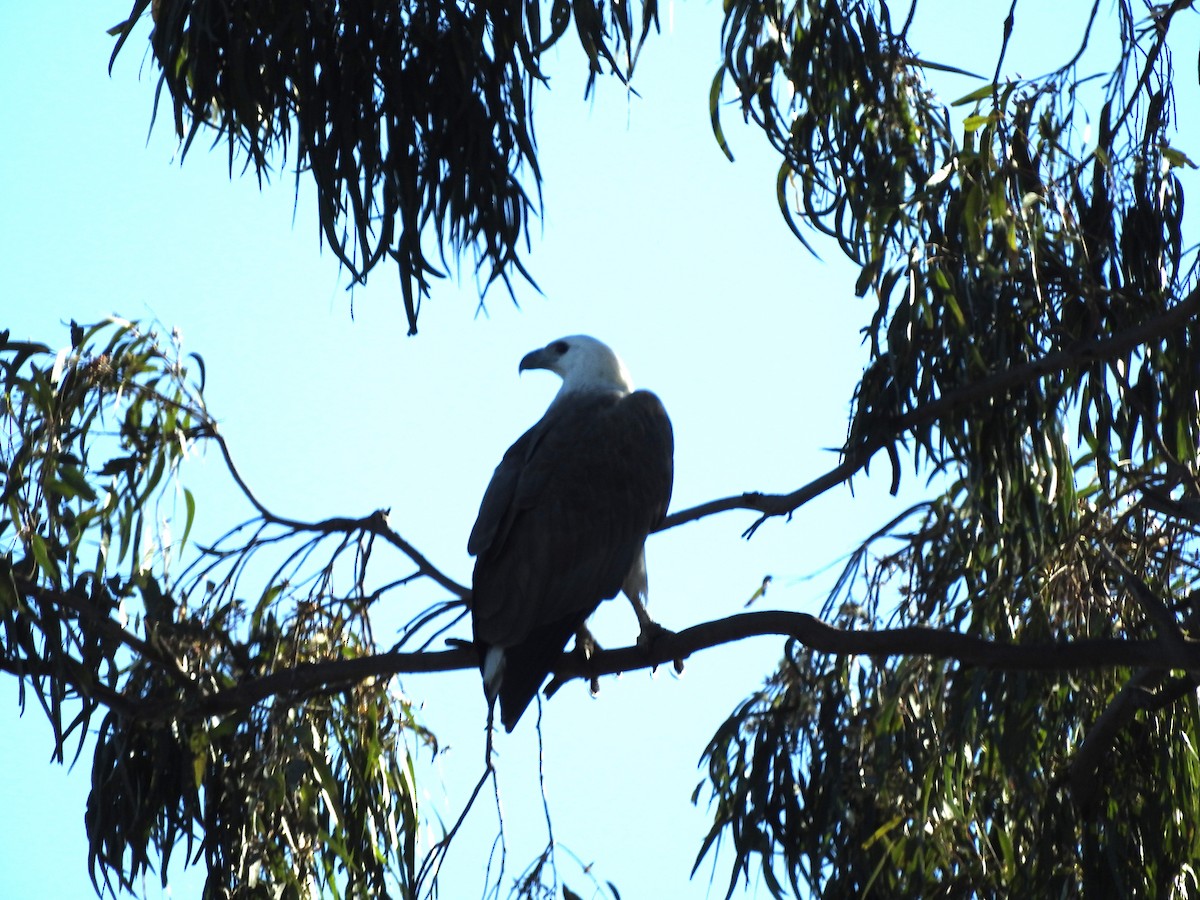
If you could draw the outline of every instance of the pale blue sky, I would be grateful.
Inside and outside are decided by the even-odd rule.
[[[223,149],[208,153],[201,138],[182,167],[166,109],[147,142],[155,73],[139,30],[108,78],[109,27],[125,16],[127,2],[0,5],[0,312],[0,324],[21,336],[66,344],[65,320],[90,322],[110,313],[177,326],[208,365],[208,399],[245,477],[269,507],[297,519],[391,508],[394,527],[459,582],[471,578],[465,543],[484,487],[503,450],[542,412],[558,384],[548,373],[516,374],[523,353],[564,334],[591,333],[618,349],[638,383],[660,394],[677,430],[675,509],[745,490],[789,491],[833,466],[864,355],[858,336],[872,303],[853,297],[854,272],[818,240],[824,263],[806,253],[785,226],[774,200],[775,158],[731,107],[725,126],[737,163],[726,162],[708,131],[707,90],[718,60],[720,5],[693,1],[663,8],[663,34],[648,41],[631,99],[616,81],[601,82],[594,101],[582,100],[585,70],[577,52],[565,52],[550,70],[553,88],[535,100],[546,209],[527,261],[544,294],[519,286],[519,310],[501,289],[490,293],[482,316],[472,278],[438,284],[422,311],[420,336],[407,338],[396,276],[382,268],[350,298],[332,253],[320,251],[311,191],[305,181],[293,214],[293,178],[286,170],[261,192],[252,176],[229,179]],[[557,838],[618,885],[624,898],[707,896],[707,864],[691,884],[686,880],[709,819],[689,803],[700,753],[719,722],[774,669],[783,640],[760,639],[696,655],[681,679],[636,673],[604,681],[597,700],[574,682],[546,705],[546,777]],[[664,625],[680,627],[738,612],[767,573],[776,578],[763,605],[815,612],[829,577],[807,580],[904,507],[888,495],[886,465],[865,478],[761,529],[751,542],[738,538],[753,516],[735,512],[676,529],[650,541],[651,611]],[[15,719],[16,684],[0,677],[0,806],[0,891],[6,896],[89,897],[83,820],[91,748],[73,772],[46,764],[52,745],[36,706]],[[428,807],[451,822],[479,773],[485,710],[476,672],[403,679],[446,750],[422,771]],[[532,716],[498,746],[513,876],[545,843]],[[476,896],[495,823],[492,802],[484,798],[451,852],[442,897]],[[195,536],[208,539],[247,514],[211,453],[183,470],[200,502]],[[984,65],[1008,4],[980,4],[976,21],[941,21],[960,37],[929,56],[969,68]],[[383,600],[378,633],[385,646],[395,623],[443,595],[429,583]],[[627,604],[602,608],[596,631],[601,644],[622,645],[636,633]],[[194,896],[196,876],[185,876],[172,895]],[[576,891],[585,883],[566,865],[561,871]]]

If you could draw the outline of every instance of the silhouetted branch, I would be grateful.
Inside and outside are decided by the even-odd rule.
[[[880,657],[917,656],[955,660],[962,664],[997,669],[1048,671],[1138,666],[1159,670],[1191,668],[1200,665],[1200,642],[1187,641],[1182,645],[1161,640],[1085,639],[1027,644],[1003,643],[957,632],[917,626],[889,629],[862,630],[837,628],[803,612],[763,611],[740,614],[663,635],[648,648],[630,647],[597,652],[586,662],[573,655],[565,656],[556,671],[556,679],[564,683],[574,678],[590,678],[667,664],[705,649],[756,636],[778,635],[793,638],[812,650],[838,655],[860,655]]]
[[[97,607],[95,602],[87,597],[43,586],[13,572],[13,583],[23,597],[36,597],[40,602],[67,609],[76,614],[81,621],[107,639],[125,647],[150,661],[166,665],[171,661],[148,641],[144,640],[121,626]]]
[[[1107,560],[1117,571],[1128,588],[1154,625],[1158,634],[1161,639],[1181,646],[1186,645],[1187,640],[1178,620],[1159,596],[1113,552],[1106,542],[1100,541],[1097,546]]]
[[[1117,737],[1134,719],[1139,711],[1151,711],[1163,708],[1194,692],[1200,684],[1200,675],[1193,671],[1165,682],[1165,672],[1144,667],[1138,669],[1092,724],[1070,764],[1069,775],[1072,793],[1078,805],[1087,811],[1091,808],[1099,785],[1097,776]],[[1159,640],[1188,655],[1195,643],[1187,638],[1184,625],[1189,629],[1195,624],[1195,613],[1185,623],[1181,623],[1157,594],[1122,561],[1104,542],[1098,544],[1106,559],[1113,565],[1156,627]]]
[[[1065,671],[1117,667],[1139,667],[1157,671],[1200,668],[1200,641],[1184,640],[1097,638],[1023,644],[1004,643],[956,632],[924,627],[865,630],[838,628],[802,612],[761,611],[740,614],[661,635],[650,647],[633,646],[599,651],[586,661],[573,654],[563,654],[548,693],[577,678],[587,679],[667,665],[707,649],[753,637],[776,636],[791,638],[816,651],[838,655],[861,655],[877,657],[916,656],[954,660],[964,665],[996,669],[1038,671]],[[446,651],[409,653],[389,652],[355,658],[304,664],[256,678],[187,702],[187,710],[169,709],[161,704],[143,706],[139,718],[183,717],[196,718],[226,714],[249,707],[274,695],[303,696],[341,691],[368,678],[471,669],[478,665],[473,648],[464,645]]]
[[[1087,731],[1087,735],[1072,759],[1069,768],[1069,780],[1073,797],[1080,808],[1089,809],[1093,803],[1098,785],[1096,777],[1102,762],[1107,756],[1117,735],[1132,721],[1139,710],[1147,709],[1156,701],[1154,689],[1162,680],[1164,673],[1141,669],[1135,672]]]
[[[258,499],[239,473],[225,440],[217,431],[215,424],[210,423],[206,434],[217,442],[228,470],[245,497],[264,521],[298,532],[325,534],[350,533],[360,531],[380,537],[398,549],[417,566],[418,574],[428,578],[462,599],[469,594],[469,589],[450,578],[393,529],[388,520],[389,510],[377,510],[364,518],[332,517],[316,522],[307,522],[276,515]]]
[[[83,700],[101,704],[119,714],[132,719],[142,718],[143,709],[138,699],[129,697],[122,693],[94,680],[81,666],[76,666],[65,673],[54,664],[40,660],[23,659],[17,660],[0,658],[0,671],[24,680],[61,679]],[[24,693],[19,695],[20,710],[24,710]],[[44,704],[47,700],[39,694],[39,701]],[[64,699],[72,699],[69,692]],[[61,757],[61,751],[55,755]]]
[[[1200,288],[1196,288],[1170,310],[1106,339],[1082,343],[980,379],[911,410],[897,419],[890,433],[847,451],[841,464],[789,494],[769,494],[750,492],[715,500],[669,514],[657,530],[664,530],[721,512],[742,509],[762,514],[742,535],[748,537],[769,518],[793,513],[799,508],[832,488],[847,481],[867,466],[876,453],[899,440],[912,429],[940,421],[961,408],[1035,381],[1049,374],[1120,357],[1142,344],[1161,338],[1177,329],[1200,310]]]

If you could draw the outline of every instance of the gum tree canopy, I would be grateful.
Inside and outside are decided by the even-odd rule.
[[[739,494],[671,515],[665,528],[735,508],[781,517],[874,463],[929,479],[926,499],[886,524],[853,557],[819,619],[792,612],[755,612],[693,626],[654,644],[562,661],[560,680],[660,664],[750,634],[786,635],[780,666],[727,720],[704,751],[713,826],[699,857],[721,844],[730,852],[729,892],[751,879],[778,895],[871,896],[1185,896],[1200,890],[1200,725],[1197,706],[1200,612],[1200,362],[1196,238],[1185,236],[1184,183],[1195,167],[1179,143],[1173,41],[1196,18],[1192,3],[1091,5],[1043,76],[1010,75],[1013,27],[1041,7],[1012,1],[988,75],[954,105],[935,93],[937,46],[914,46],[932,3],[727,1],[711,107],[717,142],[723,97],[738,105],[779,152],[778,200],[801,240],[839,249],[859,267],[858,293],[875,301],[864,334],[870,348],[838,466],[788,495]],[[60,756],[91,727],[98,729],[88,823],[97,888],[128,889],[178,847],[207,863],[209,897],[308,896],[314,886],[352,896],[412,896],[436,885],[419,845],[415,748],[431,740],[389,676],[475,665],[466,649],[430,650],[462,618],[468,594],[394,531],[384,515],[302,523],[261,506],[241,481],[202,399],[203,369],[151,333],[113,321],[75,330],[64,353],[4,336],[0,511],[0,661],[53,723]],[[186,143],[211,126],[227,139],[230,158],[264,174],[283,161],[316,183],[324,236],[358,280],[386,258],[398,264],[411,327],[438,260],[473,254],[487,281],[525,273],[518,251],[540,187],[531,115],[543,53],[574,30],[594,76],[630,78],[657,6],[586,0],[463,2],[139,0],[116,34],[118,52],[148,9],[166,97]],[[209,549],[187,544],[196,499],[174,481],[189,448],[213,443],[257,511]],[[369,628],[373,601],[429,579],[447,598],[414,614],[400,646],[382,653]],[[408,560],[408,577],[382,583],[371,561],[386,550]],[[1195,91],[1194,44],[1186,45],[1185,85]],[[517,891],[534,896],[547,886],[531,877]]]

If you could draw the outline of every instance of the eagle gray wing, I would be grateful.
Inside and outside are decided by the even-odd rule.
[[[547,416],[541,420],[524,433],[506,452],[495,470],[482,499],[478,515],[468,540],[467,548],[470,555],[477,556],[486,551],[492,544],[497,531],[507,519],[518,482],[529,458],[538,441],[547,428]]]

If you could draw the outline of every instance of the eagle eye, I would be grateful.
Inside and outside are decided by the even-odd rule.
[[[565,341],[555,341],[551,346],[551,348],[557,355],[562,356],[570,349],[570,345]]]

